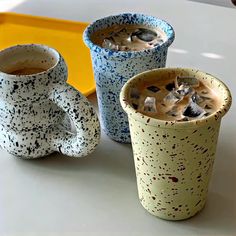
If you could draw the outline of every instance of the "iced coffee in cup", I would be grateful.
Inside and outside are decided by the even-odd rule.
[[[104,48],[110,49],[116,51],[139,51],[147,49],[151,49],[162,44],[168,38],[162,29],[158,27],[150,27],[143,25],[137,24],[133,25],[125,24],[120,25],[116,24],[106,28],[99,30],[92,35],[91,40],[96,44]]]
[[[123,13],[121,14],[105,17],[94,22],[88,26],[84,33],[84,42],[90,49],[96,85],[96,91],[97,95],[101,126],[104,132],[111,138],[116,141],[124,143],[130,143],[130,133],[129,129],[128,118],[121,106],[119,100],[119,95],[122,87],[130,78],[139,73],[150,69],[164,67],[166,63],[168,48],[172,43],[175,36],[173,27],[165,21],[158,18],[137,13]]]
[[[211,176],[215,155],[218,136],[221,119],[229,109],[231,104],[231,96],[229,90],[220,80],[209,74],[193,69],[167,68],[148,71],[135,76],[126,83],[122,89],[120,96],[120,100],[123,108],[128,115],[135,163],[139,197],[142,204],[150,213],[164,219],[173,220],[179,220],[188,218],[194,215],[202,209],[206,201],[209,181]]]

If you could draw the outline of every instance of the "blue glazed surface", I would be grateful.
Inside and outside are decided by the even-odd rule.
[[[130,143],[130,136],[128,119],[119,102],[119,94],[122,87],[130,78],[139,73],[151,69],[165,67],[168,47],[173,41],[175,36],[173,28],[166,22],[155,17],[141,14],[131,13],[125,13],[119,15],[109,16],[96,21],[87,27],[84,33],[84,43],[90,48],[95,78],[96,82],[96,86],[101,125],[106,134],[113,139],[119,142]],[[98,30],[108,27],[115,24],[140,24],[160,28],[167,34],[167,40],[162,44],[154,48],[140,51],[115,51],[104,48],[94,44],[90,39],[92,34]]]

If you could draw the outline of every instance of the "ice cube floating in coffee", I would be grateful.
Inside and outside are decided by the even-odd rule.
[[[129,94],[130,101],[134,109],[143,114],[154,118],[169,121],[176,121],[183,122],[192,120],[201,119],[213,113],[218,109],[219,99],[213,90],[212,90],[203,83],[194,77],[182,76],[178,76],[170,80],[166,80],[159,78],[151,83],[145,84],[138,88],[135,87],[130,90],[130,96]]]
[[[126,25],[114,25],[104,29],[99,30],[93,34],[91,38],[94,43],[104,48],[110,49],[116,51],[141,51],[141,50],[153,48],[163,43],[167,38],[165,33],[161,29],[157,28],[152,28],[147,26],[141,25]]]

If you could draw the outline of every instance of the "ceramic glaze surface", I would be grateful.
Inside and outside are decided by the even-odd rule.
[[[0,52],[0,60],[1,64],[0,73],[0,145],[9,152],[14,155],[24,158],[35,158],[47,155],[55,151],[61,152],[66,155],[78,157],[84,156],[92,152],[98,144],[100,137],[100,128],[97,116],[92,106],[83,95],[65,82],[67,78],[67,68],[65,62],[58,52],[46,46],[32,44],[34,45],[18,45],[4,50]],[[45,71],[37,74],[25,75],[13,75],[6,72],[8,67],[18,67],[19,63],[25,66],[33,65],[45,68]],[[70,123],[68,117],[75,123],[76,133],[69,132],[65,127],[70,127]],[[65,115],[65,113],[67,117],[63,130],[62,125]]]
[[[90,47],[96,84],[96,88],[102,128],[108,136],[117,141],[126,143],[130,143],[130,134],[127,115],[126,115],[121,106],[119,100],[119,94],[122,87],[132,76],[146,70],[155,68],[164,67],[166,62],[168,48],[174,39],[174,32],[172,27],[164,21],[151,16],[147,16],[142,14],[136,14],[127,13],[123,14],[111,16],[96,21],[89,26],[84,33],[84,40],[89,49]],[[154,48],[141,51],[130,51],[126,52],[122,51],[114,51],[104,48],[102,48],[92,42],[90,38],[93,33],[100,29],[108,27],[115,24],[137,24],[146,25],[152,27],[158,27],[163,30],[167,37],[166,41],[162,44]]]
[[[194,215],[203,208],[207,198],[208,186],[212,171],[214,161],[221,119],[225,113],[229,110],[231,103],[231,96],[229,91],[225,85],[214,77],[206,73],[200,71],[188,69],[159,69],[140,74],[132,78],[122,89],[120,99],[124,110],[128,113],[135,164],[139,197],[141,204],[152,214],[161,218],[171,220],[179,220],[188,218]],[[129,88],[133,87],[141,81],[146,81],[153,75],[159,78],[172,78],[178,75],[183,76],[192,76],[197,78],[215,91],[221,98],[221,104],[218,110],[214,113],[203,119],[184,122],[160,120],[143,115],[132,108],[128,101]]]

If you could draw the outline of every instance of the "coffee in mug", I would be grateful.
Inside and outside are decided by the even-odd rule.
[[[62,56],[54,49],[44,45],[32,44],[27,45],[18,45],[0,51],[0,145],[10,153],[16,156],[24,158],[35,158],[44,156],[56,151],[69,156],[79,157],[86,156],[94,150],[99,142],[100,138],[100,127],[97,115],[93,107],[87,99],[78,91],[67,83],[67,66]],[[65,128],[70,126],[70,119],[74,124],[75,128],[75,132]]]
[[[11,71],[7,71],[6,73],[16,75],[28,75],[40,73],[46,70],[42,68],[22,68],[20,69],[19,69]]]
[[[91,36],[91,40],[96,44],[104,48],[119,51],[139,51],[147,49],[153,48],[162,44],[166,40],[167,36],[161,28],[156,28],[143,25],[139,25],[135,24],[134,25],[126,24],[119,25],[118,23],[107,28],[102,29],[97,31]]]

